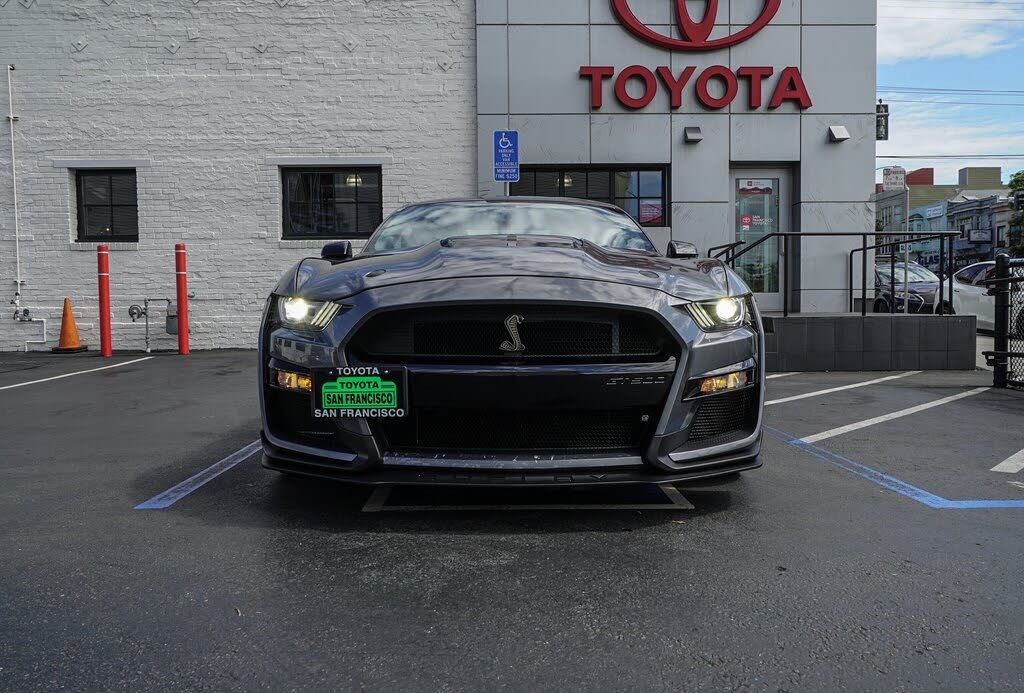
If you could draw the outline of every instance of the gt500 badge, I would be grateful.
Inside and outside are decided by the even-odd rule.
[[[318,418],[340,418],[344,417],[367,418],[392,418],[405,416],[406,370],[402,368],[359,367],[325,370],[315,374],[313,417]]]

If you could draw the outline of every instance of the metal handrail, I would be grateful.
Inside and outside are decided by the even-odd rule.
[[[852,237],[861,239],[862,243],[860,250],[864,252],[862,260],[862,315],[866,315],[867,285],[867,238],[884,235],[897,236],[906,240],[901,242],[912,242],[917,238],[922,237],[926,240],[936,237],[949,239],[949,270],[953,269],[954,238],[960,237],[960,233],[955,231],[943,232],[910,232],[898,234],[881,234],[876,231],[866,232],[778,232],[764,235],[752,243],[734,243],[709,249],[708,256],[714,259],[720,259],[725,256],[724,262],[735,268],[736,260],[761,246],[773,238],[783,238],[783,251],[780,255],[789,256],[789,241],[791,237],[806,238],[825,237],[829,238]],[[789,268],[782,275],[783,315],[789,317]],[[952,306],[952,272],[950,271],[950,288],[949,301]],[[882,246],[891,246],[902,241],[882,243]],[[945,249],[940,242],[940,256],[945,255]],[[737,252],[732,252],[741,244],[746,246]],[[853,285],[851,269],[850,283],[852,292]],[[945,257],[940,257],[940,263],[945,263]]]
[[[746,244],[745,240],[732,243],[713,247],[708,249],[707,254],[708,258],[716,258],[720,256],[714,254],[714,252],[720,250],[724,250],[724,254],[728,257],[731,253],[731,251],[738,247]],[[729,258],[724,261],[729,262]]]
[[[854,311],[853,261],[855,253],[864,252],[866,257],[866,251],[895,246],[906,241],[890,241],[883,243],[857,248],[850,251],[848,264],[850,285],[849,292],[850,296],[849,305],[850,312]],[[949,257],[950,261],[949,268],[945,267],[946,261],[945,244],[940,242],[940,255],[939,264],[943,269],[943,273],[947,271],[950,288],[949,295],[949,306],[952,314],[953,292],[952,268],[953,251],[951,247]],[[915,234],[914,242],[919,242],[937,239],[941,241],[945,238],[949,238],[952,247],[952,238],[960,236],[959,232],[935,232],[925,236],[919,236]],[[892,254],[890,265],[890,293],[893,311],[895,311],[895,297],[896,293],[895,280],[895,254]],[[866,307],[866,262],[862,263],[864,276],[862,278],[862,316],[867,314]],[[942,290],[943,279],[940,283],[940,292],[939,315],[944,314]]]

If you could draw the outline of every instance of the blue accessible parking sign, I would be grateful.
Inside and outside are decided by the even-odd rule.
[[[515,183],[520,181],[518,131],[500,130],[494,132],[494,181],[501,183]]]

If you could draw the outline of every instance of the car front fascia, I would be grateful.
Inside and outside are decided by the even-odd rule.
[[[337,300],[347,307],[321,332],[291,329],[278,325],[269,330],[265,316],[260,335],[260,393],[266,457],[282,460],[289,453],[301,459],[316,458],[329,460],[341,472],[366,473],[383,464],[416,467],[415,456],[384,454],[365,419],[350,419],[341,424],[354,444],[349,451],[306,446],[274,436],[268,423],[263,389],[269,387],[267,373],[272,361],[280,366],[295,366],[305,371],[349,365],[346,356],[347,341],[367,320],[383,312],[411,308],[427,310],[434,306],[485,304],[544,304],[602,307],[612,305],[647,313],[657,318],[678,342],[679,354],[665,406],[646,450],[621,466],[635,465],[639,472],[661,474],[695,473],[706,464],[708,469],[716,467],[715,459],[737,455],[746,460],[758,459],[761,437],[764,384],[763,334],[755,311],[751,325],[721,332],[702,332],[682,307],[685,301],[657,290],[624,284],[569,278],[507,277],[435,280],[382,287]],[[681,400],[688,383],[700,375],[751,359],[755,359],[759,395],[757,424],[750,436],[730,443],[680,452],[665,449],[686,423]],[[450,466],[482,469],[502,463],[493,455],[468,456],[450,460]],[[561,455],[556,463],[567,469],[584,468],[595,456]],[[412,476],[420,476],[424,470],[412,470]],[[614,369],[623,370],[623,364],[614,364]]]

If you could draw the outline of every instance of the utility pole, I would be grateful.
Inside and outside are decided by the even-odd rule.
[[[909,315],[910,298],[909,295],[909,266],[910,244],[909,235],[910,231],[909,227],[910,205],[910,190],[909,185],[906,185],[905,190],[904,248],[904,310],[905,314]]]

